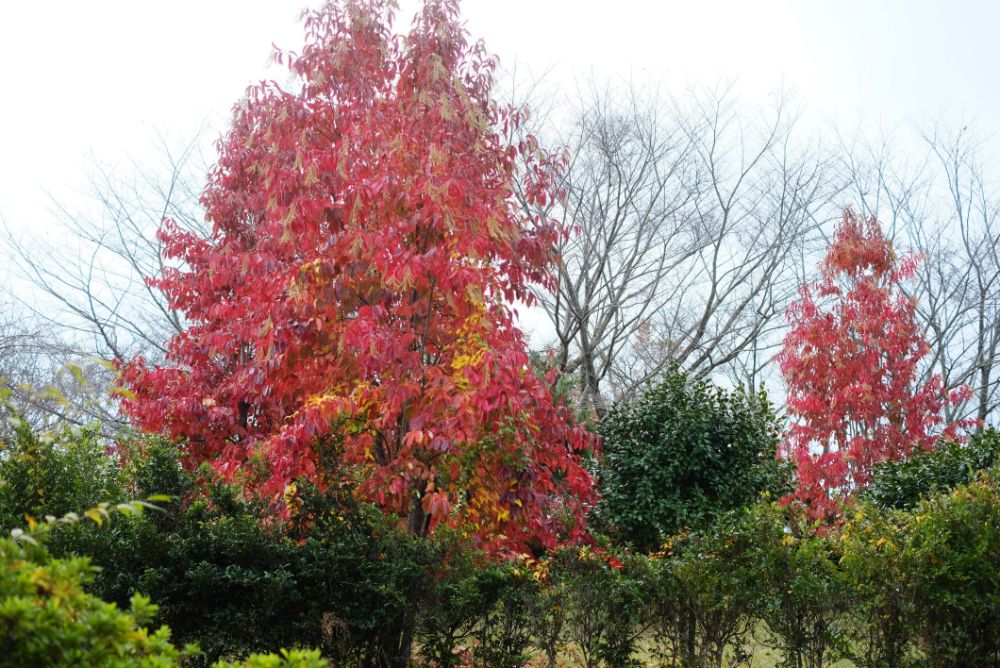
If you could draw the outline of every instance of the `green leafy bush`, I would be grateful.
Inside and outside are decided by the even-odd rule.
[[[1000,482],[995,474],[956,489],[953,493],[934,496],[922,501],[907,518],[900,537],[903,544],[900,558],[916,603],[911,623],[916,633],[918,646],[932,666],[943,668],[966,666],[1000,666],[1000,512]]]
[[[656,550],[664,540],[686,528],[698,530],[710,526],[725,512],[753,504],[764,491],[777,496],[788,490],[789,468],[775,456],[782,426],[764,392],[754,395],[741,390],[729,392],[703,381],[690,379],[676,368],[635,402],[616,406],[597,428],[604,440],[603,459],[598,470],[602,499],[594,520],[617,538],[643,551]]]
[[[748,510],[742,519],[743,526],[753,535],[756,555],[753,560],[758,564],[758,590],[763,595],[760,617],[768,627],[771,644],[782,652],[783,660],[779,665],[789,668],[821,668],[837,659],[844,652],[843,631],[844,619],[849,607],[847,588],[839,570],[840,544],[836,538],[817,535],[815,527],[792,507],[769,503],[762,503]]]
[[[319,650],[282,650],[277,654],[253,654],[244,661],[238,662],[220,661],[213,664],[213,668],[325,668],[329,665],[321,656]]]
[[[147,627],[158,609],[146,597],[135,593],[124,610],[87,592],[85,587],[93,578],[96,569],[87,557],[54,558],[28,535],[14,533],[23,539],[0,538],[0,665],[22,668],[93,666],[99,668],[164,668],[177,665],[181,654],[170,642],[170,631],[164,625],[151,633]]]
[[[235,495],[230,487],[214,486],[207,496],[171,511],[166,517],[132,522],[128,528],[98,532],[93,542],[79,546],[99,559],[103,555],[113,572],[98,580],[113,601],[133,590],[144,591],[161,604],[163,619],[181,640],[200,644],[208,661],[223,657],[239,657],[284,647],[320,647],[327,656],[349,665],[384,666],[401,645],[401,638],[411,637],[416,623],[416,606],[426,586],[433,556],[428,544],[397,529],[393,522],[371,507],[340,505],[342,500],[330,501],[325,515],[315,520],[307,537],[296,540],[261,522],[259,510]]]
[[[727,659],[734,666],[749,662],[748,642],[766,596],[762,575],[757,527],[747,519],[747,512],[735,511],[721,518],[711,527],[698,532],[689,532],[673,537],[666,542],[661,553],[654,555],[656,571],[655,599],[649,613],[661,653],[677,665],[722,667]]]
[[[476,636],[475,659],[481,665],[493,668],[517,668],[526,664],[530,657],[530,649],[533,639],[540,625],[539,620],[545,618],[548,601],[543,598],[541,585],[526,566],[516,562],[492,566],[498,576],[498,599],[483,619]]]
[[[979,473],[1000,463],[1000,434],[992,427],[982,432],[972,435],[967,443],[949,442],[942,443],[936,450],[917,452],[907,459],[882,463],[875,468],[872,481],[864,493],[866,499],[882,508],[913,508],[924,498],[934,493],[950,490],[960,485],[974,481]]]
[[[843,527],[841,542],[843,553],[840,564],[845,582],[852,598],[848,629],[851,640],[851,659],[861,668],[892,668],[910,665],[914,659],[912,642],[913,636],[912,620],[916,612],[916,592],[902,556],[906,545],[900,540],[910,517],[905,512],[889,511],[873,506],[862,506],[856,510]]]
[[[461,550],[450,553],[441,553],[442,561],[436,570],[435,577],[427,581],[427,590],[420,606],[420,615],[417,634],[421,648],[421,658],[431,665],[446,668],[457,666],[465,661],[459,649],[469,641],[478,625],[498,598],[498,589],[495,574],[481,568],[474,561],[474,556]]]
[[[945,668],[964,666],[1000,666],[1000,529],[1000,489],[995,472],[953,490],[926,497],[910,510],[887,510],[871,505],[860,508],[844,528],[842,567],[855,599],[852,610],[855,662],[862,666],[929,666]]]
[[[15,668],[75,668],[79,666],[98,668],[172,668],[182,664],[187,665],[201,654],[195,644],[181,651],[171,644],[169,627],[161,626],[151,632],[148,627],[159,608],[139,593],[133,595],[127,607],[123,609],[88,592],[86,588],[97,570],[86,557],[54,558],[42,545],[0,537],[0,666]],[[317,651],[283,651],[278,655],[253,655],[244,662],[217,662],[214,668],[322,668],[328,665]]]
[[[221,658],[235,658],[285,647],[320,647],[329,656],[352,665],[383,665],[400,644],[400,636],[412,635],[416,619],[415,606],[425,586],[433,557],[430,547],[396,529],[393,522],[374,509],[350,503],[346,498],[308,498],[314,517],[309,535],[288,535],[261,520],[269,510],[248,501],[235,488],[217,483],[208,473],[187,473],[180,465],[176,448],[155,439],[142,439],[124,446],[129,455],[122,467],[87,430],[66,430],[47,440],[24,430],[0,462],[0,498],[0,516],[19,526],[26,512],[38,516],[60,513],[75,500],[138,498],[164,492],[178,499],[160,512],[97,526],[66,525],[48,538],[48,548],[55,556],[87,555],[100,569],[91,574],[88,587],[95,596],[126,608],[136,591],[144,593],[160,606],[159,617],[182,643],[199,643],[204,654],[188,659],[188,666],[206,665]],[[44,498],[37,494],[35,481],[45,481]]]
[[[563,549],[554,554],[547,568],[548,586],[558,592],[557,599],[565,614],[559,621],[562,641],[575,643],[581,651],[584,664],[588,668],[599,666],[622,667],[638,665],[635,659],[636,643],[644,631],[644,602],[650,585],[647,561],[644,557],[626,554],[618,554],[584,547]]]
[[[6,438],[0,441],[0,531],[6,532],[23,524],[25,513],[34,517],[59,516],[104,502],[122,501],[122,471],[116,460],[108,454],[107,448],[96,429],[67,427],[55,432],[41,433],[33,431],[26,422],[13,413],[10,418],[12,427]]]

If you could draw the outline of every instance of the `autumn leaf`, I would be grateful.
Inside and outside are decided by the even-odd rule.
[[[566,162],[565,152],[545,152],[531,136],[513,144],[504,129],[521,124],[521,113],[495,104],[491,90],[495,60],[465,34],[455,2],[428,0],[405,38],[394,35],[390,4],[371,0],[328,3],[305,18],[308,43],[298,54],[282,54],[296,83],[286,89],[271,81],[251,89],[245,102],[238,105],[203,197],[213,239],[207,243],[167,221],[160,233],[170,268],[152,280],[190,325],[170,342],[165,362],[155,367],[140,358],[123,365],[120,393],[124,412],[142,428],[180,440],[190,464],[206,463],[280,503],[284,489],[300,478],[324,485],[339,484],[344,464],[365,471],[355,494],[399,514],[421,533],[473,521],[486,549],[523,551],[528,542],[550,544],[579,529],[594,498],[593,481],[581,463],[581,454],[595,445],[529,369],[524,338],[512,320],[509,301],[531,302],[533,279],[550,283],[563,225],[545,216],[527,216],[511,201],[520,169],[528,170],[526,200],[548,202]],[[318,450],[337,441],[339,457],[330,469]],[[502,495],[517,482],[517,505]],[[251,464],[264,459],[266,472]]]

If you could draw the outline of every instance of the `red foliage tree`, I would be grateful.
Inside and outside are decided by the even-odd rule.
[[[530,283],[550,284],[555,244],[566,231],[555,219],[523,216],[513,204],[518,174],[529,203],[543,205],[557,195],[553,183],[566,158],[540,150],[535,138],[512,139],[523,115],[491,101],[494,60],[465,38],[453,0],[428,0],[405,37],[391,34],[392,10],[377,0],[332,3],[305,18],[307,42],[301,54],[278,54],[302,84],[293,92],[269,82],[253,88],[238,107],[203,198],[214,236],[203,240],[167,222],[161,233],[166,255],[179,263],[152,281],[192,323],[185,333],[171,340],[166,364],[152,367],[139,358],[122,368],[126,412],[140,427],[182,439],[190,463],[206,462],[279,501],[299,478],[324,486],[351,483],[359,495],[403,516],[410,531],[424,535],[443,523],[471,526],[488,549],[523,549],[528,542],[552,545],[566,533],[581,536],[583,514],[593,495],[591,478],[580,463],[580,453],[594,445],[532,371],[510,302],[531,302]]]
[[[955,437],[966,423],[942,424],[941,410],[946,401],[958,401],[960,397],[945,397],[937,375],[921,384],[918,365],[929,349],[915,317],[915,301],[904,293],[900,283],[914,274],[917,258],[910,256],[898,258],[875,218],[864,219],[846,210],[822,265],[822,279],[816,286],[802,286],[800,299],[792,304],[787,314],[791,327],[778,358],[788,392],[787,405],[792,420],[782,452],[797,464],[798,487],[789,499],[804,503],[813,518],[827,523],[838,519],[843,501],[868,482],[873,466],[880,461],[901,459],[916,449],[932,449],[940,436]]]

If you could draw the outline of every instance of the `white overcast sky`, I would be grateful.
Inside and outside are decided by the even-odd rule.
[[[574,81],[592,74],[660,82],[668,92],[690,83],[711,83],[738,77],[740,94],[753,99],[783,84],[814,117],[855,124],[858,114],[888,127],[945,116],[955,120],[975,120],[981,135],[1000,131],[999,38],[1000,2],[989,0],[762,0],[750,1],[695,0],[465,0],[462,10],[472,36],[481,37],[507,68],[514,64],[536,73],[549,71],[548,85],[574,87]],[[299,15],[308,0],[87,0],[4,0],[0,5],[0,217],[18,231],[52,234],[53,211],[47,195],[68,203],[84,189],[95,159],[112,167],[150,156],[157,130],[182,142],[207,123],[213,138],[223,130],[230,108],[252,81],[283,74],[269,65],[272,43],[296,51],[301,45]],[[407,26],[417,1],[404,0],[401,15]]]

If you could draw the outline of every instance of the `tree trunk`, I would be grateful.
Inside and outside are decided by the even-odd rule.
[[[413,639],[413,624],[406,624],[400,633],[398,645],[393,648],[387,648],[391,653],[386,658],[386,664],[387,668],[408,668],[411,664],[411,659]]]
[[[424,510],[422,505],[423,485],[411,488],[410,507],[407,517],[406,525],[408,533],[422,538],[427,536],[431,517]],[[398,646],[392,649],[392,654],[387,657],[387,668],[407,668],[411,665],[413,644],[414,627],[413,623],[407,623],[400,632]],[[412,607],[414,602],[410,601]]]

